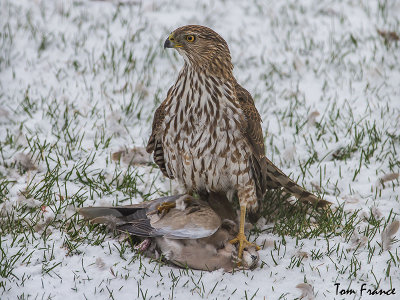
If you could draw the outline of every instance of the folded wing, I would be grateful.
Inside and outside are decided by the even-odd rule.
[[[110,229],[126,232],[133,235],[144,237],[164,237],[172,239],[196,239],[210,236],[216,232],[221,224],[221,219],[207,204],[188,195],[179,195],[175,196],[164,197],[154,200],[145,202],[135,205],[108,207],[88,207],[77,210],[84,218],[89,220],[93,223],[98,223],[107,225]],[[167,213],[162,214],[158,214],[157,208],[165,202],[177,204],[175,208],[170,209]],[[185,205],[181,205],[183,200]]]

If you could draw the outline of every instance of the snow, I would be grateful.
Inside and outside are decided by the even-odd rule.
[[[183,61],[177,53],[162,47],[164,40],[175,28],[187,24],[199,24],[211,27],[226,39],[231,50],[236,78],[253,96],[262,119],[268,157],[307,189],[319,186],[327,199],[338,205],[345,203],[344,210],[384,219],[387,229],[398,228],[400,204],[399,196],[400,68],[399,41],[385,42],[376,29],[399,32],[400,3],[396,2],[303,0],[271,1],[179,1],[175,0],[141,1],[3,0],[0,4],[0,182],[11,182],[0,195],[0,222],[7,222],[6,215],[12,215],[16,228],[22,223],[32,224],[37,231],[0,233],[1,265],[16,258],[12,274],[0,280],[0,299],[33,298],[123,299],[142,298],[162,299],[215,298],[292,299],[299,297],[337,299],[354,299],[354,295],[336,295],[336,282],[344,289],[352,287],[359,297],[362,282],[372,289],[379,281],[379,288],[400,290],[399,233],[382,228],[366,242],[361,233],[369,224],[361,219],[351,240],[339,236],[305,239],[268,233],[261,233],[256,242],[266,247],[259,251],[261,264],[256,270],[233,273],[192,271],[165,266],[140,256],[111,233],[76,227],[77,217],[73,213],[77,207],[96,205],[124,205],[181,191],[175,183],[163,178],[158,169],[146,164],[134,167],[112,161],[111,154],[124,149],[145,146],[150,133],[153,113],[176,78]],[[350,146],[355,148],[346,159],[334,159],[339,150]],[[298,267],[291,262],[300,253],[307,253]],[[79,241],[69,234],[77,230]],[[311,256],[318,251],[323,255],[318,258]],[[375,149],[367,160],[366,155],[370,149]],[[362,299],[373,299],[364,292]],[[380,252],[382,242],[386,248]],[[32,197],[26,195],[31,189]]]

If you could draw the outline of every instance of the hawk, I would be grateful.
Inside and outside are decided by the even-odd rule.
[[[321,200],[295,183],[278,168],[266,157],[260,116],[248,91],[238,84],[234,76],[230,53],[227,43],[219,34],[207,27],[196,25],[189,25],[178,28],[169,35],[164,44],[164,48],[175,48],[185,61],[175,83],[169,90],[165,99],[157,109],[154,116],[151,134],[146,150],[154,155],[154,159],[164,175],[171,179],[175,178],[185,188],[187,193],[223,193],[227,195],[237,194],[240,206],[240,218],[239,233],[232,243],[239,243],[238,254],[241,258],[245,246],[249,245],[244,233],[246,210],[252,211],[256,210],[267,189],[282,188],[302,200],[318,205],[325,205],[327,201]]]

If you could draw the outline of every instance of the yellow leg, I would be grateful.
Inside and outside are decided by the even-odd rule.
[[[238,255],[239,259],[241,259],[243,254],[243,249],[247,246],[253,246],[257,249],[255,250],[260,250],[261,248],[255,244],[248,241],[244,233],[244,229],[246,212],[246,205],[241,205],[240,208],[240,223],[239,232],[235,239],[233,239],[229,242],[232,244],[239,243]]]

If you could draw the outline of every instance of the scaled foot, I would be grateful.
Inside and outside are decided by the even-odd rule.
[[[253,243],[249,242],[244,234],[244,233],[239,232],[237,236],[233,239],[229,241],[232,245],[233,244],[239,243],[238,256],[239,259],[242,259],[243,253],[243,249],[246,247],[254,246],[257,251],[261,249],[259,246]],[[237,264],[240,265],[240,264],[241,263]]]
[[[157,210],[158,214],[164,214],[168,213],[169,210],[176,207],[176,203],[174,202],[165,202],[161,204],[157,207]]]

